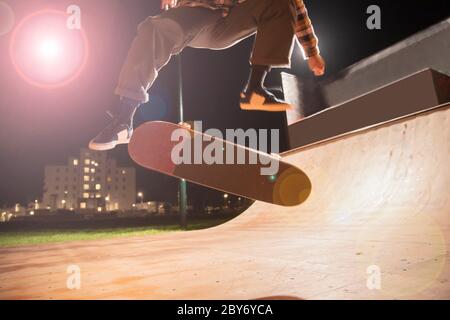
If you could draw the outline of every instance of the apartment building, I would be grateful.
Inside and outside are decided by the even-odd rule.
[[[136,199],[136,184],[135,169],[131,167],[119,167],[114,159],[108,158],[106,152],[97,152],[86,149],[82,149],[78,158],[69,158],[67,165],[52,165],[45,168],[44,188],[42,206],[52,210],[62,209],[71,210],[80,209],[93,210],[100,212],[132,209]]]

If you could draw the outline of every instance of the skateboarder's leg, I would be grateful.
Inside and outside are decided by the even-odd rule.
[[[215,21],[221,17],[219,12],[215,12],[204,8],[191,8],[183,7],[170,10],[158,16],[148,18],[138,26],[138,33],[132,44],[121,72],[115,93],[120,96],[120,102],[109,112],[112,117],[111,123],[90,142],[89,147],[94,150],[111,150],[118,144],[127,144],[133,132],[133,120],[134,114],[139,105],[148,101],[147,91],[155,80],[159,72],[169,61],[171,56],[181,51],[197,33],[210,24],[215,24]]]
[[[271,93],[264,89],[263,84],[267,72],[273,67],[290,67],[291,58],[295,35],[296,10],[292,0],[247,0],[232,9],[228,16],[218,21],[218,23],[203,30],[189,45],[193,47],[220,49],[226,48],[256,33],[256,38],[251,58],[252,71],[250,78],[241,98],[241,108],[249,110],[283,111],[290,108],[288,104],[275,98]]]
[[[292,108],[289,104],[275,97],[274,95],[264,88],[264,81],[267,74],[273,67],[290,67],[291,63],[291,58],[294,45],[295,33],[296,10],[293,1],[289,0],[272,0],[269,7],[264,7],[260,2],[258,5],[257,16],[258,22],[258,29],[251,59],[252,70],[248,82],[241,95],[241,109],[248,110],[281,111],[285,111]]]
[[[203,35],[203,41],[209,41],[209,48],[214,49],[221,49],[229,47],[242,40],[256,33],[256,37],[254,47],[250,61],[252,65],[264,65],[274,67],[289,67],[295,35],[295,29],[296,13],[294,4],[292,0],[248,0],[235,6],[227,17],[220,19],[216,25],[210,28],[207,28],[208,34],[201,34],[189,45],[198,47]]]
[[[148,94],[147,92],[155,80],[159,72],[169,61],[172,55],[180,52],[195,35],[208,25],[214,25],[216,21],[220,18],[220,13],[203,8],[179,7],[165,12],[158,16],[148,18],[138,26],[138,33],[129,52],[121,71],[117,87],[115,91],[117,95],[144,102],[148,102]]]

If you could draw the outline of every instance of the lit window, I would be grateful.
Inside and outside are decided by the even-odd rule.
[[[84,173],[89,173],[90,171],[91,170],[87,167],[84,168]]]
[[[101,190],[101,185],[100,184],[96,184],[95,189],[97,190]]]
[[[97,210],[98,212],[102,212],[103,211],[102,207],[98,207]]]
[[[92,173],[95,173],[95,171],[96,173],[95,168],[93,168],[89,171]]]
[[[84,199],[88,199],[89,197],[89,193],[83,193],[83,197]]]
[[[86,159],[84,163],[86,164],[84,165],[90,165],[90,163],[91,163],[89,159]]]
[[[107,177],[107,182],[112,182],[112,178],[111,177]]]
[[[78,159],[74,159],[73,161],[73,165],[76,166],[78,166],[79,162]]]
[[[89,190],[90,186],[89,188],[89,184],[84,184],[83,189],[85,190]]]
[[[96,194],[96,196],[94,196],[98,199],[101,198],[101,194]]]
[[[85,202],[81,202],[83,203],[80,203],[80,208],[82,209],[86,209],[87,206]]]
[[[95,165],[96,163],[93,159],[91,162],[92,165]]]
[[[90,177],[88,176],[84,176],[84,180],[85,182],[89,182],[90,181]]]
[[[126,170],[122,170],[122,174],[125,175],[126,174]]]

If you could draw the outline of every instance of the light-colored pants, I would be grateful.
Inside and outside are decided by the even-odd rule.
[[[295,24],[296,14],[292,0],[248,0],[232,8],[228,16],[223,17],[221,12],[199,7],[178,7],[165,12],[160,15],[148,18],[138,26],[138,35],[134,40],[120,74],[115,94],[145,103],[149,98],[147,92],[157,77],[158,73],[169,61],[172,55],[177,54],[186,47],[203,48],[218,50],[227,48],[252,35],[257,33],[253,51],[250,62],[254,65],[265,65],[275,67],[289,67],[295,35]]]

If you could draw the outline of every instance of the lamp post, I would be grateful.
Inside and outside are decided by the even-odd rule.
[[[185,179],[180,179],[179,184],[179,204],[180,220],[180,224],[183,228],[187,226],[187,183]],[[181,53],[175,57],[177,63],[178,79],[178,100],[179,122],[182,123],[184,122],[184,116],[183,93],[183,89],[182,66],[182,62]]]
[[[137,196],[140,200],[141,206],[141,210],[143,207],[143,200],[144,196],[143,192],[138,192]]]
[[[105,203],[106,211],[110,211],[111,209],[109,202],[110,201],[110,197],[108,194],[105,198]]]
[[[223,196],[224,200],[224,204],[225,208],[228,208],[228,200],[229,196],[228,194],[224,194]]]
[[[185,179],[180,179],[179,184],[179,200],[180,223],[182,227],[187,227],[187,183]],[[183,89],[182,68],[182,64],[181,53],[175,56],[177,65],[178,77],[178,108],[179,122],[184,123]],[[170,9],[170,5],[165,5],[164,10],[166,11]]]

